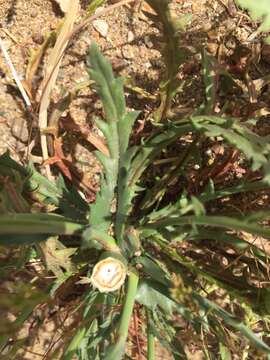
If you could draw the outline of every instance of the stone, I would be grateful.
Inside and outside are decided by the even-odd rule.
[[[93,26],[96,31],[103,37],[106,38],[108,34],[109,27],[107,22],[104,20],[98,19],[94,21],[93,22]]]
[[[32,18],[34,18],[38,16],[38,10],[35,8],[32,9],[30,14]]]
[[[153,45],[152,41],[151,41],[149,36],[147,34],[144,38],[144,42],[145,44],[148,48],[152,48],[153,46]]]
[[[18,140],[24,143],[27,143],[29,134],[28,131],[27,124],[25,120],[21,118],[17,118],[17,119],[12,121],[11,128],[11,132],[14,137]]]
[[[213,42],[209,42],[207,45],[207,49],[211,54],[216,55],[219,45],[217,43]]]
[[[127,39],[128,43],[130,43],[134,41],[135,37],[133,32],[132,31],[128,31]]]
[[[40,33],[36,32],[32,34],[32,40],[37,44],[41,45],[44,41],[44,36]]]
[[[131,45],[127,45],[123,47],[122,51],[124,58],[129,59],[130,59],[134,58],[135,54],[134,53],[133,47]]]

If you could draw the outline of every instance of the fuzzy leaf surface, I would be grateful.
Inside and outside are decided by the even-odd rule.
[[[102,132],[106,139],[109,150],[109,156],[97,152],[96,154],[104,169],[104,177],[102,175],[100,191],[96,198],[96,202],[91,206],[90,223],[91,227],[97,227],[104,232],[108,231],[111,221],[112,216],[111,211],[112,203],[115,197],[115,192],[116,186],[123,188],[124,177],[122,175],[123,171],[128,172],[125,156],[128,146],[129,139],[133,124],[138,114],[137,112],[127,112],[126,109],[123,87],[123,79],[114,77],[111,65],[100,52],[96,44],[94,44],[90,47],[88,60],[89,66],[89,74],[91,79],[95,81],[95,88],[102,101],[105,116],[105,120],[97,120],[96,124]],[[117,195],[116,226],[116,232],[117,238],[121,238],[123,224],[118,208],[121,212],[122,193],[119,190]]]

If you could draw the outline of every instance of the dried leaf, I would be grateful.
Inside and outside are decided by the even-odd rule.
[[[50,102],[50,98],[52,90],[56,82],[57,77],[59,70],[61,61],[65,50],[68,43],[69,39],[77,14],[79,7],[79,0],[69,1],[69,7],[63,23],[56,41],[56,43],[49,57],[47,66],[46,70],[46,74],[41,87],[41,95],[39,117],[39,126],[41,133],[41,145],[43,158],[44,160],[48,159],[47,138],[43,131],[46,130],[48,121],[47,116],[47,112]],[[50,177],[50,169],[48,164],[46,170],[47,176]]]
[[[33,95],[33,80],[45,52],[50,45],[54,40],[56,35],[55,32],[52,32],[48,35],[47,35],[43,43],[40,47],[40,48],[35,51],[31,52],[25,75],[25,83],[23,84],[26,91],[27,91],[28,95],[31,94],[31,97],[35,97]]]
[[[39,242],[38,246],[44,259],[47,269],[52,272],[55,276],[59,277],[63,277],[63,269],[69,272],[74,271],[74,266],[71,261],[70,257],[76,252],[77,248],[67,248],[55,237],[51,237],[45,242]]]

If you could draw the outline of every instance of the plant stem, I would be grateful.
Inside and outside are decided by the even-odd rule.
[[[116,344],[109,348],[105,356],[104,360],[120,360],[125,350],[125,344],[128,336],[128,332],[130,320],[132,315],[138,283],[139,277],[135,269],[131,269],[128,281],[128,285],[127,292],[123,309],[120,320],[120,324],[117,333],[117,340]]]
[[[107,233],[90,228],[90,230],[89,228],[85,234],[85,237],[88,239],[94,240],[101,244],[105,250],[110,251],[117,253],[121,253],[121,251],[119,247],[117,245],[114,238],[107,234]]]
[[[126,339],[128,334],[129,323],[132,313],[135,301],[135,297],[136,295],[139,277],[136,271],[132,269],[129,276],[127,293],[123,311],[121,316],[119,330],[119,336]]]
[[[155,360],[155,337],[151,329],[150,325],[149,312],[147,312],[148,323],[147,332],[147,360]]]

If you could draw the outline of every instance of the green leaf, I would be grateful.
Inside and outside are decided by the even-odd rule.
[[[172,327],[166,319],[166,314],[163,315],[155,312],[155,316],[149,317],[148,324],[149,329],[155,337],[159,340],[160,344],[170,352],[175,360],[188,360],[187,356],[184,350],[184,347],[180,340],[175,336],[175,331],[173,331],[173,335],[169,333],[168,328]],[[163,321],[162,323],[160,320],[161,316]]]
[[[90,208],[90,223],[92,227],[97,228],[104,232],[108,231],[111,221],[111,208],[115,193],[115,188],[117,183],[119,154],[119,142],[117,130],[117,122],[124,112],[124,98],[122,88],[122,84],[114,79],[112,69],[110,64],[101,54],[96,44],[92,44],[89,50],[89,54],[88,61],[90,78],[95,81],[95,87],[102,101],[103,106],[107,123],[101,120],[96,120],[96,123],[104,135],[107,140],[110,154],[109,157],[97,151],[96,155],[103,166],[104,172],[105,173],[101,180],[100,191],[97,195],[95,203]]]
[[[269,153],[269,149],[268,138],[266,140],[262,137],[257,135],[245,127],[236,120],[234,119],[224,119],[219,117],[209,116],[196,116],[191,119],[195,129],[202,131],[206,136],[213,137],[221,136],[229,143],[233,145],[244,153],[248,160],[252,160],[252,166],[253,170],[257,170],[264,165],[266,165],[268,162],[265,154]]]
[[[115,79],[113,75],[112,67],[105,57],[101,53],[97,45],[94,43],[90,46],[89,53],[88,62],[89,68],[89,72],[91,79],[95,81],[95,87],[102,101],[106,119],[108,123],[116,122],[124,115],[125,111],[125,102],[123,90],[123,79],[121,78]]]
[[[106,0],[91,0],[87,8],[87,12],[88,16],[92,16],[98,8],[104,4]]]
[[[213,187],[211,189],[207,188],[199,195],[199,199],[203,202],[204,202],[225,197],[236,194],[245,192],[256,191],[264,190],[269,188],[269,181],[264,178],[263,180],[260,180],[252,182],[248,182],[244,181],[235,186],[227,187],[215,190]]]
[[[108,301],[109,297],[103,294],[90,290],[81,301],[78,307],[83,308],[82,316],[83,316],[82,324],[76,331],[68,346],[66,348],[64,354],[64,359],[73,359],[74,357],[78,357],[83,360],[87,360],[90,358],[94,360],[100,360],[100,355],[99,346],[100,342],[110,340],[110,336],[114,329],[118,315],[117,313],[113,314],[106,312],[107,317],[104,317],[103,309],[113,304]]]
[[[115,190],[117,185],[119,189],[125,189],[125,178],[124,174],[128,172],[129,163],[126,159],[129,139],[132,127],[138,115],[138,112],[127,112],[125,104],[125,100],[123,88],[123,78],[114,78],[111,65],[100,52],[96,44],[92,44],[89,51],[89,72],[90,76],[95,82],[95,88],[101,98],[105,115],[105,121],[101,120],[96,121],[97,125],[103,133],[106,139],[110,155],[106,156],[98,152],[96,154],[104,169],[104,176],[102,177],[100,191],[96,198],[96,202],[91,206],[90,221],[91,226],[98,229],[103,232],[107,232],[111,223],[112,216],[111,211],[112,203],[115,197]],[[122,191],[118,191],[117,197],[115,229],[116,237],[119,242],[123,241],[124,223],[122,218],[125,207],[122,200],[127,196]]]
[[[9,235],[0,235],[0,245],[9,246],[14,246],[29,245],[44,241],[48,238],[48,234],[46,234],[24,235],[16,234],[12,235],[8,234]],[[1,229],[0,232],[1,234]]]
[[[142,173],[152,162],[155,157],[164,149],[170,144],[177,139],[186,134],[192,131],[192,126],[189,121],[184,121],[176,125],[172,123],[163,126],[146,141],[145,142],[142,147],[138,148],[136,153],[132,162],[131,171],[129,175],[129,185],[133,185],[137,182],[140,177]]]
[[[193,296],[201,307],[202,307],[209,313],[214,314],[220,318],[228,325],[232,327],[239,332],[256,346],[260,350],[270,355],[270,348],[262,341],[258,335],[251,331],[251,329],[238,319],[227,312],[217,305],[211,301],[199,295],[194,293]]]
[[[140,280],[136,296],[136,301],[142,305],[153,311],[156,311],[158,307],[167,314],[171,314],[175,311],[182,315],[186,320],[190,321],[193,317],[187,308],[181,304],[176,303],[175,301],[171,299],[168,292],[168,288],[155,281],[145,280]]]
[[[59,202],[59,207],[62,211],[63,215],[75,220],[77,219],[84,220],[88,211],[89,211],[89,206],[87,202],[83,199],[74,186],[70,188],[67,187],[63,177],[60,173],[57,179],[56,184],[58,191]]]
[[[168,314],[172,314],[176,306],[175,301],[171,300],[168,294],[166,296],[167,289],[158,283],[153,281],[140,281],[137,292],[136,297],[136,301],[150,309],[150,310],[155,311],[157,307],[158,307]]]
[[[130,212],[131,202],[137,188],[135,183],[134,187],[130,187],[128,182],[129,178],[129,174],[133,166],[131,162],[133,155],[137,148],[134,148],[127,149],[128,143],[128,137],[125,135],[131,132],[131,125],[134,121],[137,116],[137,113],[130,113],[129,116],[124,118],[119,124],[120,128],[122,129],[123,135],[121,144],[120,148],[121,152],[120,154],[119,173],[118,180],[117,203],[117,210],[115,224],[115,229],[116,237],[122,244],[124,240],[125,225],[124,225],[128,216]]]
[[[219,342],[219,348],[221,360],[232,360],[231,353],[228,347],[223,344],[224,343]]]
[[[232,218],[224,216],[183,216],[181,217],[176,217],[170,218],[145,225],[145,228],[161,228],[169,226],[178,225],[197,225],[227,228],[236,230],[243,231],[268,238],[270,238],[270,228],[264,227],[253,222],[249,222],[247,218]],[[265,218],[269,218],[269,213],[265,212]]]
[[[217,234],[216,230],[207,230],[203,228],[196,228],[196,232],[194,235],[192,234],[189,235],[189,240],[205,239],[209,239],[214,241],[223,243],[225,245],[229,245],[236,249],[240,251],[244,251],[250,249],[252,249],[253,253],[257,257],[265,259],[267,255],[260,249],[256,246],[242,239],[235,235],[228,234],[225,232],[220,232]]]
[[[116,244],[115,239],[106,233],[103,232],[90,227],[88,227],[83,233],[83,242],[82,247],[85,248],[94,248],[98,250],[102,250],[101,249],[118,253],[120,253],[120,249],[119,248]]]
[[[248,10],[253,20],[261,20],[261,24],[259,28],[260,31],[266,32],[270,30],[270,4],[268,0],[261,0],[257,2],[253,0],[237,0],[238,4],[243,8]]]
[[[205,94],[206,100],[205,104],[204,113],[207,114],[211,115],[211,113],[213,113],[216,102],[217,92],[217,72],[216,59],[212,56],[204,49],[202,53],[203,74],[204,76]]]
[[[74,219],[85,218],[85,213],[88,209],[88,204],[85,202],[74,188],[70,189],[67,188],[62,177],[58,178],[57,183],[53,183],[36,171],[33,164],[29,163],[27,167],[22,166],[11,158],[8,152],[0,156],[0,175],[8,176],[11,182],[12,182],[19,188],[24,197],[31,200],[48,205],[51,204],[58,207],[62,210],[63,214]]]
[[[27,239],[27,235],[42,235],[46,234],[65,235],[73,235],[78,234],[84,229],[84,225],[77,223],[73,222],[66,218],[58,215],[52,214],[45,214],[18,214],[2,215],[0,218],[0,235],[4,235],[1,238],[1,243],[7,245],[9,244],[9,239],[10,235],[16,237],[14,236],[19,236],[22,241],[29,243]],[[45,239],[43,237],[37,236],[35,241],[40,241]]]
[[[85,326],[83,326],[78,330],[70,343],[62,357],[62,360],[70,360],[74,359],[74,355],[76,355],[78,349],[83,341],[84,338],[86,334],[87,330]]]
[[[153,8],[157,15],[153,15],[147,12],[144,13],[153,21],[154,25],[158,26],[158,24],[162,24],[163,41],[164,45],[161,51],[163,56],[166,69],[160,86],[160,105],[154,116],[157,122],[165,120],[170,114],[173,99],[179,88],[181,83],[177,77],[180,65],[184,62],[187,56],[187,49],[181,48],[180,32],[181,28],[185,26],[187,20],[183,16],[180,20],[170,11],[170,0],[147,0],[147,3]]]
[[[196,215],[205,215],[205,209],[201,201],[197,198],[193,196],[188,200],[187,193],[183,192],[180,199],[175,202],[164,207],[156,211],[154,210],[143,219],[140,223],[152,222],[157,221],[168,218],[171,216],[178,216],[193,212]]]
[[[160,283],[165,286],[169,286],[170,282],[167,277],[166,274],[158,264],[147,256],[141,256],[136,258],[136,263],[143,265],[142,271],[146,274],[152,279]]]
[[[268,161],[266,155],[269,154],[270,149],[268,136],[264,138],[257,135],[243,125],[235,119],[224,119],[220,117],[210,116],[196,116],[191,118],[192,123],[196,129],[203,132],[207,137],[214,137],[221,136],[228,142],[243,152],[247,159],[252,160],[252,169],[257,170],[262,167],[267,165]]]
[[[132,201],[138,192],[142,190],[138,185],[139,179],[147,167],[152,163],[154,158],[158,156],[158,154],[170,144],[180,137],[192,131],[192,126],[189,121],[183,121],[177,125],[170,123],[164,126],[163,126],[144,143],[139,147],[133,147],[127,150],[123,160],[123,165],[120,170],[118,188],[118,194],[122,198],[118,200],[117,224],[123,224],[126,220],[130,213],[132,208]],[[124,234],[123,227],[119,226],[120,231],[118,232],[122,238]]]

